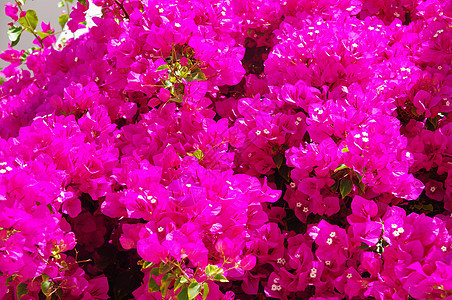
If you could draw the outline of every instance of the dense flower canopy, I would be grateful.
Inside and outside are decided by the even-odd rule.
[[[86,34],[57,46],[51,26],[42,23],[35,42],[41,47],[25,52],[9,47],[0,57],[10,64],[1,71],[0,102],[0,296],[4,299],[133,299],[260,299],[264,298],[291,299],[452,299],[452,2],[444,0],[408,1],[343,0],[331,1],[287,0],[169,0],[93,0],[103,11]],[[73,32],[82,27],[89,4],[77,3],[66,26]],[[32,16],[17,3],[6,3],[5,14],[15,23]]]

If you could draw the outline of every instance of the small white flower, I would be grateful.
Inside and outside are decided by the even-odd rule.
[[[163,227],[159,227],[158,230],[158,232],[161,232],[165,229]]]
[[[332,238],[328,238],[326,242],[328,245],[331,245],[333,242]]]
[[[277,291],[279,286],[280,285],[274,284],[273,284],[271,288],[273,292],[274,291]]]
[[[352,278],[352,274],[350,273],[348,273],[347,276],[348,279],[351,279]]]
[[[256,130],[256,135],[260,135],[261,133],[261,131],[260,130]]]
[[[330,266],[331,265],[331,261],[325,261],[325,265]]]
[[[374,27],[370,26],[367,28],[370,30],[374,30]]]
[[[398,227],[397,224],[391,224],[391,228],[396,229]]]
[[[0,169],[0,174],[5,174],[6,172],[6,170],[4,169]]]
[[[296,206],[300,208],[301,206],[302,208],[302,204],[303,203],[300,202],[296,203]]]
[[[436,191],[437,188],[434,186],[433,185],[430,189],[430,190],[432,193]]]
[[[186,187],[190,188],[191,186],[191,184],[186,184]]]
[[[277,261],[278,264],[280,264],[284,265],[286,262],[284,258],[278,258]]]
[[[274,283],[278,283],[280,279],[281,278],[276,277],[274,280]]]
[[[446,101],[445,105],[449,107],[450,105],[450,101]]]
[[[116,138],[120,138],[121,136],[121,134],[117,134],[116,137]]]
[[[300,258],[300,254],[297,253],[295,256],[295,258]]]
[[[447,247],[446,246],[442,246],[441,249],[444,253],[445,252],[447,251]]]
[[[319,30],[315,30],[315,33],[318,34],[319,32]]]
[[[317,274],[316,273],[312,273],[311,271],[310,276],[312,278],[316,278]]]
[[[301,122],[302,120],[302,118],[301,117],[297,117],[297,121]]]
[[[368,142],[369,140],[369,138],[365,137],[362,138],[363,142]]]
[[[368,136],[368,133],[366,132],[362,132],[362,135],[366,137]]]
[[[396,230],[401,234],[404,233],[404,228],[401,227]]]
[[[5,169],[8,171],[11,171],[13,169],[9,166],[8,165]]]
[[[178,28],[182,26],[178,23],[173,24],[176,25],[174,26]]]
[[[411,156],[411,153],[410,152],[406,152],[405,156],[408,158],[412,157]]]
[[[393,234],[396,238],[397,237],[401,234],[397,231],[394,231]]]
[[[336,232],[331,232],[330,235],[331,238],[334,238],[336,236]]]
[[[162,8],[160,8],[159,11],[160,14],[164,12],[164,9]]]
[[[316,28],[313,27],[308,27],[308,29],[312,30]]]
[[[396,24],[396,27],[401,27],[401,24]]]
[[[309,208],[308,207],[304,207],[303,210],[304,214],[305,213],[309,212]]]
[[[270,133],[268,129],[264,129],[263,131],[265,134],[269,134]]]
[[[360,134],[356,134],[355,133],[354,138],[359,138],[362,136]]]

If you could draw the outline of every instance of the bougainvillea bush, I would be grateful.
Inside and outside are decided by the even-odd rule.
[[[4,299],[355,299],[452,299],[452,2],[442,0],[412,1],[338,0],[334,1],[278,0],[94,0],[94,4],[102,7],[102,16],[93,18],[95,26],[78,38],[56,45],[54,30],[44,23],[38,26],[35,12],[22,10],[22,2],[6,4],[6,15],[11,18],[11,45],[0,57],[10,64],[0,72],[0,296]],[[66,24],[72,32],[83,27],[88,3],[79,2]],[[37,48],[22,52],[13,48],[23,32],[35,33]]]

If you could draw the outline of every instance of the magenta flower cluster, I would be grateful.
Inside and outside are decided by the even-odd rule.
[[[81,37],[69,40],[56,51],[54,35],[42,40],[44,48],[26,52],[10,48],[0,55],[9,65],[1,71],[0,102],[0,298],[5,299],[176,299],[407,299],[452,299],[452,5],[450,1],[328,0],[189,0],[94,0],[95,4],[103,7],[103,16],[92,19],[97,24]],[[67,25],[73,32],[82,27],[87,8],[79,3]],[[14,22],[20,18],[17,4],[7,3],[5,12]],[[42,23],[45,33],[52,28]]]

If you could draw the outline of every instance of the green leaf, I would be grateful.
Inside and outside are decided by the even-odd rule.
[[[340,191],[342,198],[346,197],[353,189],[353,184],[351,180],[347,179],[342,179],[340,183]]]
[[[177,300],[189,300],[188,293],[188,289],[189,288],[185,287],[184,288],[183,287],[177,296]]]
[[[162,65],[158,67],[157,70],[157,71],[166,70],[164,69],[169,69],[169,65]]]
[[[335,172],[340,171],[341,170],[349,168],[344,164],[342,164],[333,171]]]
[[[278,154],[274,156],[273,155],[273,160],[275,163],[277,168],[280,169],[282,165],[284,162],[285,158],[284,154],[280,153]]]
[[[155,264],[154,263],[146,261],[144,261],[142,265],[142,269],[146,269],[151,267]]]
[[[433,211],[433,209],[434,209],[432,204],[428,204],[423,206],[424,210],[429,211]]]
[[[36,31],[36,34],[42,39],[46,38],[48,36],[53,34],[52,32],[48,33],[50,32],[45,33],[47,32]]]
[[[12,47],[16,45],[19,42],[21,34],[22,34],[23,30],[21,27],[13,26],[9,28],[7,33],[8,35],[9,40],[12,42],[11,45]]]
[[[229,282],[227,278],[223,275],[222,274],[218,274],[214,276],[213,279],[214,280],[222,282]]]
[[[55,294],[57,295],[57,299],[62,299],[63,297],[63,292],[62,288],[59,288],[57,289]]]
[[[64,27],[68,20],[69,16],[68,14],[63,14],[59,16],[58,21],[62,29],[64,29]]]
[[[360,249],[364,250],[369,248],[370,246],[366,244],[363,242],[361,242],[361,245],[357,248]]]
[[[184,284],[188,282],[188,279],[185,277],[178,277],[175,282],[174,287],[174,291],[176,291],[184,285]]]
[[[29,291],[25,282],[21,282],[17,287],[16,291],[17,299],[21,300],[20,299],[21,297],[29,293]]]
[[[223,270],[219,267],[215,265],[210,265],[210,264],[206,266],[205,271],[206,276],[210,277],[214,275],[223,273]]]
[[[151,276],[150,277],[148,285],[148,292],[155,292],[160,291],[160,287],[157,283],[155,279]]]
[[[64,5],[64,1],[61,1],[57,3],[58,8],[60,8],[64,7],[65,3]]]
[[[358,190],[361,195],[364,194],[366,187],[365,183],[361,182],[356,186],[358,186]]]
[[[195,298],[201,291],[201,284],[197,282],[194,282],[190,284],[188,288],[188,296],[190,300]]]
[[[153,268],[150,272],[150,274],[155,276],[159,276],[160,272],[159,274],[159,267],[157,267]]]
[[[196,157],[197,158],[199,159],[197,160],[202,160],[203,158],[203,154],[202,150],[198,149],[196,150],[192,153],[187,153],[187,155]]]
[[[169,272],[172,268],[170,265],[162,262],[159,267],[159,273],[161,274],[165,274]]]
[[[38,22],[38,18],[36,12],[33,10],[28,10],[26,13],[26,15],[18,20],[21,25],[26,28],[27,28],[28,31],[32,31],[29,28],[30,25],[32,30],[36,29]]]
[[[285,164],[284,164],[278,169],[278,173],[286,182],[290,182],[290,171],[291,171],[287,165]]]
[[[183,101],[183,95],[178,95],[174,97],[172,97],[171,96],[170,101],[178,103],[182,103]]]
[[[54,282],[49,280],[49,276],[45,275],[42,275],[43,279],[41,283],[41,290],[45,296],[49,296],[50,292],[51,292],[54,285]]]
[[[160,291],[163,298],[165,298],[165,296],[169,287],[170,283],[174,280],[174,276],[172,273],[168,273],[162,277],[161,282]]]
[[[203,300],[207,300],[206,299],[209,293],[209,287],[207,282],[206,281],[203,285]]]
[[[188,81],[197,81],[206,80],[206,76],[205,75],[201,70],[202,69],[197,68],[192,72],[191,73]]]

